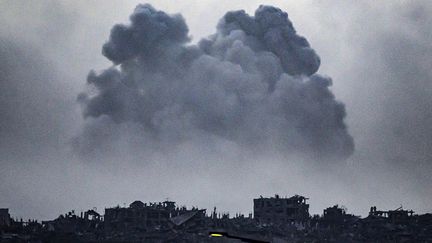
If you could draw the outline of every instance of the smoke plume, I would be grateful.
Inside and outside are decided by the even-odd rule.
[[[215,138],[234,143],[251,150],[271,148],[287,154],[301,154],[314,157],[340,160],[352,155],[355,146],[344,122],[346,114],[344,105],[336,100],[331,90],[332,80],[328,77],[316,74],[321,60],[304,37],[298,35],[286,13],[276,7],[260,6],[252,17],[243,11],[228,12],[219,22],[216,33],[195,44],[191,44],[186,22],[180,14],[171,15],[157,10],[148,4],[138,5],[131,16],[129,24],[118,24],[113,27],[108,41],[103,45],[102,53],[115,65],[99,72],[91,71],[87,79],[89,89],[79,95],[78,100],[82,105],[84,115],[89,122],[82,135],[77,139],[76,146],[80,151],[92,151],[106,144],[106,136],[117,136],[113,133],[109,134],[113,127],[131,124],[139,128],[136,132],[145,140],[142,146],[169,147],[192,141],[208,141]]]

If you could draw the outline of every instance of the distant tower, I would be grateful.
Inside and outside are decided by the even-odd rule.
[[[217,218],[216,207],[214,207],[213,214],[212,213],[212,218],[215,219]]]

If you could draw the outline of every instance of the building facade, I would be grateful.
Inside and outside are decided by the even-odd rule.
[[[261,197],[253,200],[254,204],[254,219],[262,224],[282,224],[307,221],[309,218],[309,204],[307,204],[307,198],[297,195],[287,198],[283,198],[276,194],[275,197],[265,198]]]
[[[187,209],[184,207],[176,207],[175,202],[167,201],[160,203],[144,203],[140,201],[132,202],[129,207],[121,208],[123,207],[106,208],[104,217],[105,227],[105,231],[110,232],[146,232],[156,230],[161,230],[170,228],[181,225],[187,221],[191,222],[197,219],[199,219],[197,224],[203,222],[205,217],[205,210],[198,210],[197,208]]]

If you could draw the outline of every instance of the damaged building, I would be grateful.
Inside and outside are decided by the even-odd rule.
[[[139,236],[139,239],[144,239],[146,236],[162,234],[168,235],[175,231],[183,230],[193,228],[195,229],[204,227],[205,225],[206,210],[196,208],[188,209],[185,207],[177,207],[173,201],[167,201],[156,203],[144,203],[140,201],[135,201],[126,207],[105,208],[104,223],[105,227],[104,229],[105,235],[114,238],[129,235],[134,235]]]
[[[395,223],[402,222],[408,220],[415,213],[411,210],[404,210],[402,206],[394,210],[390,210],[386,211],[378,210],[374,205],[370,210],[369,215],[375,217],[382,217],[386,218],[392,222]]]
[[[215,207],[207,216],[205,209],[180,207],[173,201],[168,201],[153,203],[144,203],[140,201],[134,201],[127,207],[114,207],[106,208],[103,215],[93,209],[77,214],[73,211],[61,215],[56,219],[39,223],[35,220],[23,221],[18,221],[11,219],[8,208],[0,210],[0,242],[151,242],[239,242],[232,239],[247,239],[247,242],[397,242],[432,242],[432,214],[417,215],[411,210],[406,210],[401,207],[394,210],[383,211],[372,207],[368,216],[364,218],[347,213],[347,208],[337,205],[324,209],[322,215],[310,216],[308,198],[298,195],[290,197],[282,197],[276,195],[272,197],[260,197],[253,200],[254,205],[253,214],[246,216],[237,212],[233,218],[227,213],[218,213]]]
[[[309,211],[309,204],[306,203],[308,199],[302,196],[296,195],[288,198],[286,197],[283,198],[276,194],[275,197],[265,198],[261,196],[261,197],[253,200],[254,204],[254,217],[256,221],[262,224],[282,224],[298,222],[305,222],[310,218]]]
[[[0,227],[3,226],[3,227],[6,226],[10,226],[11,222],[10,214],[9,213],[9,209],[5,208],[0,208]]]

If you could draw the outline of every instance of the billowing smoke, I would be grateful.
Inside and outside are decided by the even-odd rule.
[[[136,6],[128,25],[118,24],[112,28],[110,37],[101,51],[115,65],[101,72],[91,71],[87,78],[89,89],[77,97],[84,109],[84,116],[91,121],[76,144],[81,151],[91,151],[98,146],[104,146],[106,135],[111,129],[102,127],[121,126],[125,124],[135,124],[144,140],[143,146],[153,144],[174,146],[186,141],[205,141],[215,138],[224,140],[252,150],[272,148],[287,154],[297,154],[330,159],[344,159],[352,154],[354,146],[343,119],[346,115],[344,105],[336,100],[330,89],[332,79],[316,74],[321,60],[304,37],[297,34],[286,13],[275,7],[260,6],[252,17],[243,11],[228,12],[220,21],[215,34],[194,44],[190,42],[187,25],[181,14],[171,15],[157,10],[148,4]]]

